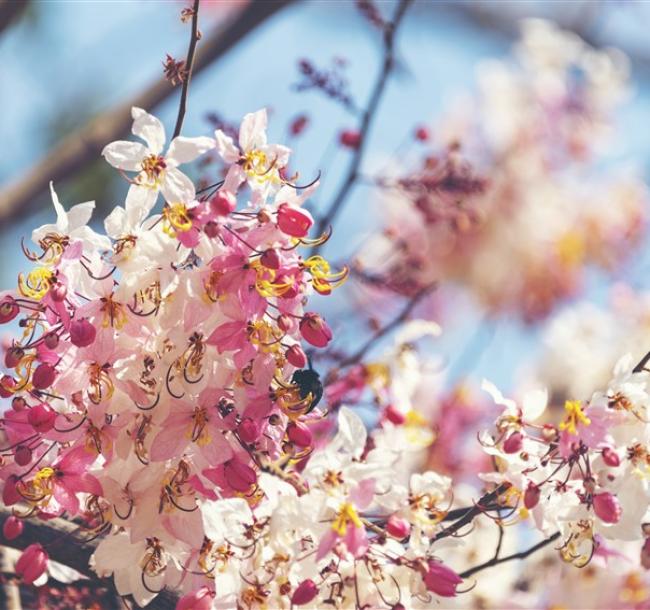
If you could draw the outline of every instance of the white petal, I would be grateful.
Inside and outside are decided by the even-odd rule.
[[[232,138],[228,136],[221,130],[215,131],[216,145],[217,152],[226,163],[233,164],[239,159],[240,154],[239,149],[235,145]]]
[[[246,151],[266,146],[267,113],[265,108],[254,113],[247,114],[243,119],[240,127],[239,138],[239,143],[241,150]]]
[[[68,230],[68,220],[67,215],[59,199],[57,194],[54,189],[52,180],[50,182],[50,188],[51,196],[56,213],[57,217],[57,221],[56,225],[60,233],[66,235]]]
[[[546,389],[537,389],[526,393],[522,402],[522,412],[526,421],[531,422],[536,420],[543,413],[546,408],[548,400],[548,393]]]
[[[179,170],[175,168],[170,168],[166,170],[164,179],[161,188],[164,197],[167,202],[171,204],[178,203],[189,203],[193,201],[195,197],[195,188],[191,180]]]
[[[122,231],[133,232],[149,214],[156,203],[158,194],[158,190],[135,185],[132,185],[129,189],[125,202],[125,206],[127,221]]]
[[[139,171],[141,168],[141,163],[143,159],[149,152],[143,144],[135,142],[123,141],[116,141],[109,144],[103,149],[102,154],[108,163],[114,167],[128,171]]]
[[[291,149],[285,146],[281,145],[273,145],[266,147],[266,154],[269,159],[274,161],[276,167],[283,167],[287,165],[291,153]]]
[[[104,222],[104,226],[107,234],[112,238],[116,239],[124,235],[125,230],[124,229],[126,222],[126,213],[124,208],[117,206],[112,211],[106,218]]]
[[[207,137],[195,137],[191,138],[179,136],[172,140],[166,156],[168,166],[176,166],[180,164],[191,162],[199,156],[215,147],[216,143],[214,139]]]
[[[95,201],[91,201],[85,202],[76,205],[71,208],[67,215],[68,219],[68,230],[69,232],[87,225],[92,215],[95,205]]]
[[[142,109],[137,107],[132,107],[132,117],[134,121],[132,128],[132,133],[141,138],[146,142],[151,153],[156,154],[160,154],[163,148],[166,139],[164,126],[159,119]]]
[[[360,456],[364,449],[366,443],[367,433],[365,426],[359,416],[347,407],[341,407],[339,411],[338,420],[338,431],[335,438],[332,443],[335,447],[339,447],[355,456]]]

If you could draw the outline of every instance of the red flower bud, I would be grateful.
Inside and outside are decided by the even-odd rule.
[[[595,514],[605,523],[617,523],[620,519],[622,513],[622,509],[617,497],[609,492],[602,492],[593,496],[593,506]]]
[[[306,354],[299,344],[295,344],[290,346],[285,353],[287,359],[289,363],[299,369],[304,368],[307,364],[308,360]]]
[[[390,404],[384,409],[383,414],[387,420],[396,425],[402,425],[406,420],[406,416],[393,405]]]
[[[217,237],[220,233],[220,226],[217,222],[210,221],[205,224],[203,229],[206,236],[212,239]]]
[[[261,264],[267,268],[276,270],[280,268],[281,263],[279,253],[274,249],[268,249],[261,255],[260,260]]]
[[[434,560],[430,560],[428,564],[428,570],[424,576],[424,580],[426,588],[437,595],[444,597],[452,597],[456,596],[456,588],[462,581],[459,575],[450,568],[441,562]]]
[[[314,581],[310,579],[306,579],[299,584],[293,593],[291,599],[291,603],[298,606],[310,603],[318,594],[319,590]]]
[[[41,363],[35,370],[32,377],[32,383],[34,388],[43,390],[48,388],[53,384],[56,377],[56,371],[52,365],[45,363]]]
[[[41,545],[37,543],[28,546],[22,553],[15,566],[15,573],[27,584],[31,584],[41,576],[45,572],[47,565],[48,555]]]
[[[248,443],[253,443],[259,438],[260,434],[260,430],[258,424],[252,419],[246,416],[240,423],[238,427],[238,432],[239,436],[243,442]]]
[[[6,540],[13,540],[17,538],[23,532],[24,526],[22,520],[11,514],[5,521],[3,525],[3,534]]]
[[[296,326],[295,319],[290,316],[286,314],[281,314],[277,319],[278,326],[282,331],[287,332],[293,332]]]
[[[307,342],[316,347],[326,347],[332,338],[332,331],[320,315],[313,313],[305,313],[299,326],[302,336]]]
[[[51,350],[55,349],[59,343],[59,337],[57,333],[52,332],[47,334],[44,338],[44,343],[47,348]]]
[[[3,375],[0,381],[0,397],[7,398],[11,397],[13,393],[11,389],[15,387],[16,383],[15,379],[7,375]]]
[[[287,427],[287,435],[290,441],[295,445],[302,448],[311,446],[313,439],[312,433],[308,426],[300,422],[291,422]]]
[[[175,610],[211,610],[213,598],[215,597],[215,591],[212,590],[205,586],[197,590],[181,597],[177,603]]]
[[[229,485],[235,490],[241,492],[248,492],[252,486],[257,482],[257,474],[254,469],[236,459],[231,459],[224,464],[224,476]]]
[[[406,519],[398,517],[395,515],[391,515],[386,524],[386,531],[392,536],[400,540],[404,539],[405,537],[409,535],[411,529],[411,525]]]
[[[8,323],[12,320],[18,315],[19,311],[19,306],[11,296],[5,296],[0,303],[0,324]]]
[[[356,149],[359,147],[361,140],[361,136],[359,131],[353,130],[345,130],[340,133],[339,140],[341,145],[348,148],[352,149]]]
[[[210,207],[213,213],[222,216],[226,216],[235,210],[237,202],[235,195],[230,191],[221,189],[210,199]]]
[[[24,356],[24,350],[19,347],[15,346],[8,349],[5,354],[5,366],[8,368],[15,368],[20,362]]]
[[[29,409],[27,418],[30,425],[38,432],[47,432],[53,428],[56,417],[56,412],[45,403],[40,403]]]
[[[416,139],[421,142],[425,142],[429,140],[430,136],[429,129],[425,126],[420,126],[416,128],[414,135]]]
[[[20,445],[15,449],[14,459],[17,465],[21,466],[25,466],[29,464],[32,460],[32,452],[30,448],[24,445]]]
[[[540,498],[541,492],[539,487],[530,481],[524,494],[524,506],[529,510],[533,509],[538,503]]]
[[[522,449],[523,443],[523,436],[520,432],[516,431],[511,434],[505,441],[503,444],[503,449],[505,453],[510,454],[518,453]]]
[[[96,328],[86,319],[72,321],[70,328],[70,337],[72,344],[80,348],[89,346],[95,341],[96,335]]]
[[[278,207],[277,216],[277,222],[278,226],[282,232],[290,236],[300,238],[306,237],[314,221],[310,213],[303,209],[292,206],[287,203],[283,203]]]
[[[293,136],[300,135],[304,130],[308,124],[309,120],[306,115],[303,114],[296,117],[292,122],[290,126],[290,131]]]
[[[620,464],[620,459],[617,453],[612,449],[607,447],[602,450],[602,454],[603,460],[608,466],[613,467],[618,467]]]

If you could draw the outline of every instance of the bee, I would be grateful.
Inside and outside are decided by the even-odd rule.
[[[309,359],[309,368],[295,371],[292,377],[292,383],[298,386],[300,397],[305,400],[311,392],[312,399],[306,413],[311,412],[322,399],[324,388],[318,372],[313,369],[311,359]]]

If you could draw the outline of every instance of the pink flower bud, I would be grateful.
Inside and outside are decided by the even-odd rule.
[[[11,397],[13,393],[11,389],[15,387],[16,383],[15,379],[12,377],[4,374],[0,380],[0,397],[5,398]]]
[[[32,460],[32,452],[30,448],[24,445],[20,445],[15,449],[14,459],[17,465],[21,466],[25,466],[29,464]]]
[[[430,136],[429,129],[425,126],[419,126],[415,131],[414,135],[417,140],[421,142],[425,142],[429,140]]]
[[[524,506],[529,510],[533,509],[538,503],[540,498],[541,492],[539,487],[530,481],[524,494]]]
[[[353,130],[345,130],[340,133],[339,140],[341,145],[348,148],[352,149],[356,149],[359,147],[361,140],[361,136],[359,131]]]
[[[311,446],[313,439],[312,433],[308,426],[300,422],[291,422],[287,427],[287,435],[290,441],[295,445],[302,448]]]
[[[45,363],[41,363],[35,370],[32,377],[32,383],[35,389],[39,389],[43,390],[48,388],[53,384],[56,377],[56,371],[52,365]]]
[[[2,494],[2,498],[4,505],[9,506],[15,504],[23,500],[23,498],[18,492],[16,488],[16,484],[18,480],[17,475],[9,475],[6,480],[4,486]]]
[[[398,517],[395,515],[391,515],[386,524],[386,531],[392,536],[400,540],[402,540],[410,534],[411,525],[406,519]]]
[[[181,597],[177,603],[175,610],[210,610],[212,607],[212,602],[216,592],[204,586],[197,590]]]
[[[277,250],[273,249],[268,249],[261,255],[260,260],[261,264],[267,268],[276,270],[280,268],[281,261]]]
[[[314,581],[310,579],[306,579],[299,584],[293,593],[291,599],[291,603],[298,606],[307,604],[313,600],[318,594],[319,590]]]
[[[89,346],[95,341],[96,335],[96,329],[86,318],[73,321],[70,326],[70,339],[73,345],[81,348]]]
[[[54,332],[52,332],[47,334],[44,338],[44,343],[47,348],[51,350],[55,349],[59,343],[59,335]]]
[[[248,443],[253,443],[259,438],[260,434],[260,430],[258,424],[252,419],[246,416],[240,423],[238,427],[238,432],[239,436],[243,442]]]
[[[49,293],[53,301],[57,302],[61,302],[65,300],[67,293],[67,287],[63,284],[57,283],[49,289]]]
[[[18,315],[19,311],[19,306],[11,296],[5,296],[0,303],[0,324],[8,323],[12,320]]]
[[[332,338],[332,331],[320,315],[313,313],[305,313],[299,326],[302,336],[307,342],[316,347],[326,347]]]
[[[6,540],[13,540],[17,538],[23,532],[24,526],[22,520],[11,514],[5,521],[3,525],[3,534]]]
[[[48,555],[44,549],[40,544],[36,543],[29,546],[25,549],[16,563],[15,568],[15,574],[22,578],[24,583],[31,584],[41,576],[45,572],[47,565]]]
[[[424,577],[425,587],[430,591],[437,595],[444,597],[452,597],[456,596],[456,588],[462,581],[459,575],[441,562],[434,560],[430,560],[428,564],[428,569]]]
[[[290,131],[291,135],[295,136],[299,135],[303,132],[307,125],[309,121],[308,116],[302,114],[294,118],[290,126]]]
[[[603,492],[598,494],[593,495],[593,507],[595,513],[603,522],[613,524],[619,521],[622,513],[622,509],[617,497],[609,492]]]
[[[295,328],[296,325],[294,319],[290,316],[286,314],[281,314],[277,319],[278,326],[282,331],[287,332],[292,332]]]
[[[517,453],[522,450],[523,442],[523,436],[520,432],[516,431],[511,434],[503,443],[503,449],[505,453],[510,454]]]
[[[306,354],[299,344],[295,344],[290,346],[285,353],[287,359],[289,363],[299,369],[304,368],[307,364],[308,360]]]
[[[650,570],[650,538],[646,538],[641,551],[641,557],[640,561],[645,570]]]
[[[211,198],[210,203],[211,211],[217,215],[226,216],[235,210],[237,202],[235,195],[230,191],[221,189]]]
[[[5,354],[5,366],[8,368],[15,368],[20,362],[24,356],[24,350],[19,347],[15,346],[8,349]]]
[[[248,492],[252,486],[257,482],[257,474],[254,469],[236,459],[231,459],[224,464],[224,475],[227,482],[234,490],[241,492]]]
[[[205,224],[203,229],[206,236],[212,239],[217,237],[220,233],[220,226],[217,222],[210,221]]]
[[[290,236],[300,238],[306,237],[314,221],[310,213],[303,209],[291,206],[287,203],[283,203],[278,207],[277,216],[277,222],[278,226],[282,232]]]
[[[383,414],[387,420],[396,425],[402,425],[406,420],[406,416],[393,405],[391,403],[384,409]]]
[[[603,449],[602,454],[603,460],[608,466],[613,467],[618,467],[620,464],[620,459],[617,453],[612,449],[608,447]]]
[[[53,428],[56,417],[56,412],[45,403],[40,403],[29,409],[27,421],[36,431],[42,433],[47,432]]]
[[[12,400],[12,409],[17,412],[19,412],[25,409],[27,405],[26,400],[22,397],[14,397]]]

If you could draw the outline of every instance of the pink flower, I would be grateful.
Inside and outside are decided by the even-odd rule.
[[[22,553],[15,566],[15,573],[22,578],[24,583],[30,584],[37,580],[45,571],[47,566],[48,555],[40,544],[36,543],[27,547]]]
[[[400,540],[404,539],[409,535],[411,527],[409,522],[405,519],[398,517],[395,515],[391,515],[388,520],[386,524],[386,531],[392,536]]]
[[[619,521],[622,513],[622,509],[617,497],[609,492],[602,492],[593,496],[593,507],[595,513],[603,522],[613,524]]]
[[[235,210],[237,202],[235,195],[231,192],[227,190],[221,189],[210,199],[210,208],[213,213],[219,216],[226,216]]]
[[[453,570],[439,561],[433,560],[429,560],[428,569],[424,577],[424,581],[427,589],[437,595],[444,597],[452,597],[456,596],[456,588],[462,582],[462,578]]]

